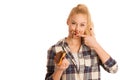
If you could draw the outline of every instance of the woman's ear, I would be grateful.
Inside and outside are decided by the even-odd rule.
[[[67,23],[67,26],[69,24],[68,19],[66,23]]]
[[[67,25],[69,25],[70,19],[69,17],[67,20]]]

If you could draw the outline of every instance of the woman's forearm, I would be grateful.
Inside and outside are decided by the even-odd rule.
[[[53,80],[60,80],[61,76],[63,72],[63,71],[58,69],[58,70],[55,71],[52,76],[53,78]]]
[[[94,49],[98,55],[102,62],[103,63],[105,63],[110,57],[110,56],[97,42],[97,44],[94,48]]]

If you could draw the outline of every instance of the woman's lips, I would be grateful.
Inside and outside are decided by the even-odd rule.
[[[76,32],[73,32],[73,35],[78,35],[80,33]]]
[[[79,33],[75,31],[72,31],[72,36],[75,36],[79,37]]]

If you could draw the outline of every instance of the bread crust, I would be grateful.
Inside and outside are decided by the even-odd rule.
[[[57,65],[61,65],[62,61],[65,57],[66,53],[65,51],[61,51],[55,54],[57,55],[54,57],[54,60]]]

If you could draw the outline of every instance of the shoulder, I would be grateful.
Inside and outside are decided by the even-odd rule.
[[[64,42],[65,38],[61,39],[58,41],[47,50],[49,51],[51,51],[55,52],[55,53],[60,51],[63,50],[62,47],[64,44]]]

